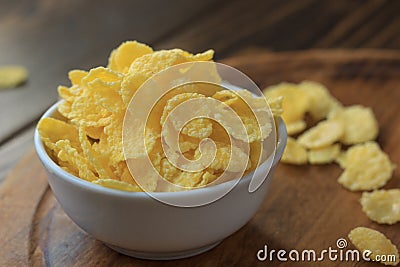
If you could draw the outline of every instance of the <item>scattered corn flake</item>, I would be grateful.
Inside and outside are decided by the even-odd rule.
[[[342,120],[343,125],[344,129],[344,133],[340,141],[344,144],[348,145],[362,143],[367,141],[371,141],[376,139],[379,130],[377,121],[375,117],[371,108],[364,107],[360,105],[353,105],[355,106],[346,107],[342,109],[337,110],[333,112],[329,115],[330,119]]]
[[[329,146],[315,149],[312,149],[308,151],[308,159],[309,163],[314,164],[325,164],[333,162],[338,156],[340,153],[340,144],[334,144]]]
[[[346,152],[345,167],[344,171],[339,178],[338,182],[348,189],[352,191],[377,189],[385,185],[390,178],[395,167],[391,162],[388,156],[381,150],[376,142],[367,142],[367,143],[356,145],[352,147]]]
[[[335,162],[343,169],[345,169],[346,163],[346,151],[341,151],[337,157],[335,158]]]
[[[400,189],[392,189],[388,190],[378,190],[371,192],[364,192],[360,200],[363,210],[370,219],[376,222],[383,224],[392,224],[400,222]]]
[[[282,117],[285,123],[294,122],[302,120],[305,114],[309,107],[309,100],[307,94],[302,90],[300,90],[296,84],[288,83],[283,83],[276,85],[265,88],[263,91],[267,99],[279,97],[283,97],[283,105],[282,103],[283,112]]]
[[[326,118],[330,112],[338,106],[341,106],[337,99],[336,99],[330,94],[328,89],[323,85],[319,83],[311,81],[304,81],[299,84],[299,88],[305,92],[308,97],[309,101],[309,106],[308,111],[312,117],[316,120],[320,120]]]
[[[370,259],[374,260],[374,261],[378,260],[377,257],[382,258],[382,256],[385,256],[386,261],[380,261],[381,264],[396,266],[399,262],[399,254],[398,250],[394,244],[383,234],[376,230],[364,227],[358,227],[352,230],[351,230],[348,236],[350,240],[353,244],[360,252],[364,253],[364,251],[368,250],[371,252]],[[389,261],[388,255],[392,258],[392,261]]]
[[[283,163],[287,163],[299,165],[306,164],[307,162],[307,152],[305,148],[297,142],[294,138],[288,136],[287,141],[286,147],[285,149],[281,160]]]
[[[286,128],[288,135],[294,135],[300,133],[305,130],[307,126],[305,121],[304,120],[300,120],[295,122],[290,122],[286,123]]]
[[[28,72],[26,68],[21,66],[1,66],[0,69],[0,89],[13,88],[23,83],[27,80],[28,76]]]
[[[343,126],[341,122],[337,120],[326,120],[328,121],[323,121],[317,124],[315,127],[311,128],[298,137],[298,143],[306,147],[307,148],[312,149],[319,148],[331,145],[340,139],[343,134]]]

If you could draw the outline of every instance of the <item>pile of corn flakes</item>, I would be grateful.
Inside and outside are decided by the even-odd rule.
[[[336,162],[345,170],[337,181],[350,191],[371,190],[378,189],[386,184],[391,177],[395,166],[375,141],[379,131],[378,123],[371,109],[360,105],[356,105],[345,107],[335,98],[331,95],[326,87],[319,83],[308,81],[304,81],[299,84],[283,83],[265,88],[264,93],[267,98],[274,97],[283,97],[283,112],[282,117],[286,124],[289,136],[287,145],[281,162],[298,165],[305,164],[324,164]],[[307,112],[318,124],[306,130],[307,126],[304,118]],[[342,146],[351,146],[347,151],[342,150]],[[292,136],[298,135],[297,140]]]
[[[285,122],[289,136],[281,162],[298,165],[307,164],[324,164],[335,162],[344,170],[337,181],[350,191],[375,191],[363,193],[360,201],[364,212],[373,221],[383,224],[392,224],[400,222],[400,189],[378,190],[391,179],[395,166],[390,160],[387,154],[383,152],[375,141],[379,131],[378,123],[371,109],[360,105],[345,107],[335,98],[331,95],[326,87],[319,83],[308,81],[304,81],[298,84],[283,83],[265,88],[264,93],[266,97],[283,97],[283,112],[282,117]],[[359,227],[350,232],[349,237],[353,244],[360,250],[370,249],[372,253],[371,258],[374,259],[377,254],[397,255],[396,262],[382,261],[383,264],[397,265],[399,261],[397,248],[382,234],[369,228]],[[307,126],[305,118],[308,113],[316,125],[306,130]],[[344,150],[344,146],[349,148]]]
[[[63,100],[58,106],[58,114],[50,118],[43,118],[38,125],[38,130],[49,154],[58,165],[71,174],[101,186],[128,191],[142,191],[130,173],[123,151],[123,123],[126,110],[134,94],[143,83],[157,73],[170,67],[181,63],[199,61],[212,61],[214,52],[210,50],[194,55],[179,49],[155,51],[149,46],[133,41],[123,43],[111,53],[107,67],[97,67],[89,71],[73,70],[69,72],[71,87],[59,86],[58,93]],[[231,157],[236,156],[248,164],[245,171],[249,172],[257,168],[262,142],[272,130],[272,118],[262,126],[270,131],[262,135],[254,115],[250,115],[244,104],[243,98],[256,105],[258,100],[265,101],[263,97],[255,97],[245,90],[239,91],[217,90],[204,92],[196,87],[184,86],[169,92],[154,106],[146,125],[145,141],[149,157],[154,167],[163,178],[177,185],[188,188],[207,185],[217,179],[226,169]],[[187,158],[194,159],[200,154],[199,143],[203,138],[210,138],[215,141],[217,150],[215,161],[203,171],[197,172],[182,171],[171,164],[164,154],[161,144],[161,129],[167,115],[178,105],[187,100],[197,98],[212,98],[223,102],[234,110],[243,122],[249,138],[250,152],[246,154],[239,150],[231,147],[228,135],[219,124],[206,118],[198,118],[191,121],[183,127],[179,140],[180,149]],[[270,101],[275,115],[282,113],[281,98],[275,98]],[[146,190],[157,191],[157,184],[150,181]],[[132,146],[132,155],[143,156],[141,151],[136,151]]]

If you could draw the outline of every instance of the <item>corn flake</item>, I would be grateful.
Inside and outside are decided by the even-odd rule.
[[[72,123],[78,125],[83,124],[87,126],[101,127],[109,124],[113,113],[122,113],[121,98],[118,93],[122,80],[122,75],[102,67],[98,67],[89,71],[86,76],[82,78],[80,86],[74,85],[69,89],[69,93],[65,88],[59,88],[59,92],[61,96],[65,97],[65,101],[58,106],[58,111],[65,117],[71,120]]]
[[[299,165],[308,163],[307,162],[307,152],[305,148],[297,142],[294,138],[290,137],[288,137],[286,147],[283,154],[282,159],[281,159],[283,163],[287,163]]]
[[[161,160],[161,167],[160,169],[162,177],[172,183],[178,186],[186,188],[192,188],[197,186],[202,181],[203,171],[195,172],[186,172],[179,169],[172,165],[168,160],[168,159],[165,158]]]
[[[140,87],[146,80],[147,78],[144,76],[138,73],[128,73],[123,79],[119,93],[121,96],[122,100],[124,103],[124,107],[127,108],[133,96]]]
[[[327,88],[323,85],[319,83],[310,81],[304,81],[299,84],[299,88],[305,92],[308,97],[309,101],[309,106],[308,111],[312,117],[316,120],[320,120],[326,118],[331,111],[337,108],[343,106],[332,96],[331,96]]]
[[[92,181],[98,178],[95,170],[92,164],[86,158],[83,153],[79,153],[77,149],[72,146],[69,140],[58,140],[54,145],[54,150],[57,154],[57,158],[59,159],[59,163],[62,167],[66,168],[74,173],[78,174],[79,177],[88,181]]]
[[[126,73],[129,69],[130,66],[134,60],[144,55],[153,53],[153,49],[145,44],[140,43],[136,41],[128,41],[121,44],[117,49],[113,50],[109,58],[108,68],[117,72]]]
[[[215,158],[212,162],[209,168],[215,171],[224,171],[224,170],[232,172],[237,172],[241,170],[242,162],[247,162],[246,169],[247,170],[251,168],[251,163],[248,155],[239,148],[233,145],[216,142],[216,153]],[[194,157],[196,159],[200,158],[201,152],[198,147],[195,152]],[[211,153],[205,151],[201,151],[207,155]]]
[[[335,159],[335,162],[343,169],[345,169],[346,165],[346,151],[341,151]]]
[[[26,68],[21,66],[2,66],[4,67],[0,67],[0,89],[11,88],[17,87],[19,85],[23,83],[27,80],[28,76],[28,72]]]
[[[120,181],[112,179],[98,179],[91,182],[94,184],[101,185],[101,186],[109,188],[114,189],[125,191],[135,192],[142,191],[140,187],[131,184],[123,181]]]
[[[378,190],[371,192],[364,192],[360,200],[363,210],[370,219],[376,222],[384,224],[392,224],[400,222],[400,189],[392,189],[388,190]]]
[[[292,122],[288,122],[286,125],[286,127],[288,135],[294,135],[300,133],[304,130],[305,130],[307,126],[305,121],[303,120],[297,120],[299,121]]]
[[[345,167],[344,171],[337,181],[350,191],[365,190],[370,190],[377,189],[385,185],[390,178],[395,167],[391,162],[389,158],[379,147],[377,143],[373,142],[366,142],[368,143],[353,146],[346,152]]]
[[[328,146],[334,143],[340,139],[343,134],[343,127],[341,121],[331,120],[321,122],[314,127],[308,130],[301,135],[300,135],[298,139],[298,143],[308,148],[313,149]]]
[[[68,74],[70,80],[72,84],[72,85],[76,85],[78,86],[82,85],[82,79],[88,75],[88,73],[87,71],[79,70],[71,70]]]
[[[340,141],[344,144],[348,145],[362,143],[367,141],[371,141],[376,139],[379,130],[377,121],[375,117],[371,108],[364,107],[360,105],[356,105],[348,107],[333,112],[328,116],[332,119],[336,119],[342,121],[344,128],[344,133]]]
[[[37,127],[42,140],[49,149],[54,149],[54,145],[57,141],[64,140],[69,140],[71,146],[81,152],[81,147],[79,139],[78,129],[73,125],[67,123],[63,121],[52,118],[44,118],[40,120]]]
[[[108,178],[117,179],[110,168],[109,164],[108,163],[108,159],[105,155],[97,153],[93,149],[87,137],[86,132],[83,125],[79,129],[79,138],[83,152],[85,156],[91,163],[94,167],[100,179],[101,178]]]
[[[239,132],[230,129],[230,134],[234,137],[245,142],[253,143],[251,142],[262,140],[272,132],[272,124],[268,121],[263,121],[269,118],[266,116],[268,109],[267,101],[262,97],[254,96],[250,91],[246,90],[228,91],[230,90],[223,90],[214,94],[212,97],[222,102],[232,108],[239,115],[246,130],[246,136],[241,135]],[[282,109],[281,104],[281,98],[270,99],[277,109]],[[224,120],[224,116],[221,116],[220,120]],[[279,110],[275,110],[275,112],[279,112]]]
[[[202,139],[207,137],[211,135],[212,131],[212,124],[210,120],[206,118],[195,118],[184,125],[181,132],[186,135],[190,137]],[[205,96],[201,94],[193,93],[183,93],[175,96],[168,100],[164,108],[160,121],[161,125],[163,125],[169,113],[180,104],[188,100],[198,98],[205,98]],[[179,130],[176,124],[175,130]]]
[[[139,73],[148,78],[152,77],[155,74],[167,68],[178,64],[192,61],[205,60],[211,60],[213,55],[212,49],[201,54],[193,55],[187,52],[180,49],[172,49],[170,50],[165,50],[157,51],[153,53],[144,55],[134,60],[131,65],[129,71],[131,73]]]
[[[268,87],[263,90],[264,94],[268,99],[272,98],[283,97],[283,105],[282,103],[283,112],[282,117],[285,123],[294,122],[302,120],[305,114],[309,107],[309,100],[306,93],[302,90],[300,90],[296,84],[288,83],[283,83]]]
[[[270,108],[272,114],[277,117],[282,115],[283,113],[283,109],[282,105],[283,101],[283,97],[280,96],[280,97],[271,98],[267,99],[267,102]]]
[[[362,253],[368,249],[371,253],[370,258],[375,261],[379,257],[386,256],[385,258],[388,259],[387,256],[393,255],[395,261],[381,261],[379,262],[385,265],[391,265],[396,266],[399,262],[399,254],[398,250],[394,244],[383,234],[378,231],[369,228],[363,227],[358,227],[352,230],[351,230],[348,236],[350,240],[357,249]]]
[[[314,149],[312,149],[308,151],[308,159],[309,163],[314,164],[324,164],[333,162],[339,155],[340,153],[340,146],[339,144],[335,144],[330,146]]]

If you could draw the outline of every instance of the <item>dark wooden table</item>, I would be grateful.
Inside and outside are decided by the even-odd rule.
[[[198,52],[211,48],[216,51],[216,60],[221,60],[236,54],[245,54],[260,50],[279,51],[340,48],[349,49],[372,48],[400,50],[400,1],[390,0],[287,0],[256,1],[214,0],[192,1],[181,0],[113,1],[82,1],[78,0],[62,1],[25,1],[3,0],[0,3],[0,65],[17,64],[26,66],[30,73],[28,82],[19,88],[0,91],[0,184],[24,153],[33,148],[32,139],[33,129],[39,117],[58,98],[56,89],[59,84],[68,84],[67,71],[74,68],[87,69],[99,65],[105,65],[109,52],[124,40],[136,40],[147,43],[157,49],[177,47],[193,52]]]

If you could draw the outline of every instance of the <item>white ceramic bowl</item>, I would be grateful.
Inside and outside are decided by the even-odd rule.
[[[67,215],[81,228],[95,238],[103,242],[116,251],[131,256],[148,259],[173,259],[187,257],[201,253],[210,249],[245,225],[254,215],[263,201],[272,178],[276,166],[282,155],[286,143],[287,135],[284,123],[279,119],[278,126],[278,139],[276,155],[273,162],[271,170],[262,185],[253,193],[248,192],[249,184],[251,177],[247,176],[242,178],[232,191],[218,200],[203,206],[186,208],[167,205],[156,200],[145,193],[126,192],[102,187],[83,180],[61,169],[47,154],[36,128],[34,139],[36,151],[47,173],[49,183],[56,198]],[[196,190],[179,192],[161,192],[156,194],[162,194],[169,199],[192,197],[202,197],[216,190],[224,191],[230,182],[226,182],[218,185]],[[51,117],[56,112],[57,102],[42,117]]]

